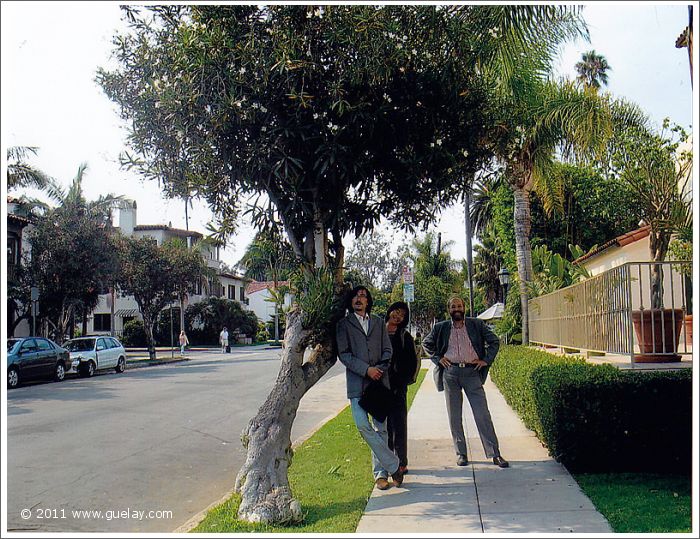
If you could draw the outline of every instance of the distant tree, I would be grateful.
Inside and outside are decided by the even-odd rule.
[[[357,238],[346,256],[347,272],[354,271],[363,276],[363,284],[370,284],[379,289],[390,291],[400,275],[401,269],[408,261],[408,255],[409,245],[400,243],[395,237],[390,238],[377,230]]]
[[[195,250],[191,250],[177,242],[167,242],[160,246],[155,239],[148,237],[137,238],[121,237],[119,241],[119,251],[121,263],[121,270],[118,275],[117,284],[124,295],[133,295],[143,319],[150,360],[156,358],[154,327],[162,310],[181,295],[191,290],[207,270],[200,254]]]
[[[38,151],[37,147],[15,146],[7,148],[7,185],[8,191],[25,188],[35,188],[45,192],[52,199],[57,201],[60,197],[60,189],[55,179],[29,163],[27,158],[31,155],[36,155]],[[43,204],[41,205],[44,210],[49,209]],[[24,199],[35,201],[35,199]]]
[[[188,334],[193,343],[208,344],[216,344],[222,327],[227,327],[230,334],[235,332],[255,338],[258,331],[258,319],[252,311],[245,310],[238,302],[212,296],[202,301],[188,306],[185,313]]]
[[[291,273],[298,268],[299,263],[290,244],[280,233],[278,227],[274,226],[265,231],[257,232],[242,257],[236,265],[243,270],[245,276],[258,281],[273,281],[277,287],[278,281],[288,279]]]
[[[121,270],[117,280],[118,287],[123,294],[133,296],[138,306],[143,319],[144,329],[149,356],[152,361],[156,358],[155,344],[153,332],[158,315],[175,297],[175,283],[170,274],[172,267],[171,260],[153,238],[147,237],[138,238],[124,237],[120,239]]]
[[[585,88],[592,88],[597,91],[603,86],[607,86],[608,82],[608,78],[607,71],[611,69],[605,57],[596,53],[594,49],[582,54],[582,60],[576,63],[575,68],[578,74],[577,79]]]
[[[174,282],[175,295],[180,304],[179,313],[179,327],[178,331],[185,328],[184,313],[184,304],[188,295],[196,291],[197,284],[202,282],[202,279],[216,279],[216,271],[208,266],[203,256],[201,249],[210,243],[206,240],[202,240],[190,248],[180,239],[173,239],[163,244],[167,257],[172,261],[172,270],[170,275]]]
[[[22,264],[27,268],[27,280],[39,288],[41,315],[51,326],[53,335],[57,342],[64,342],[75,314],[83,314],[83,318],[97,305],[100,293],[112,283],[118,267],[118,258],[113,245],[110,209],[120,198],[112,195],[101,196],[97,201],[86,201],[82,189],[82,181],[86,166],[82,164],[68,191],[58,189],[57,195],[60,205],[36,220],[35,228],[27,234],[32,256]]]
[[[495,233],[488,229],[481,237],[481,243],[475,247],[476,253],[474,260],[474,285],[482,290],[487,306],[492,305],[500,300],[501,292],[501,286],[498,278],[498,274],[504,262],[499,250]]]
[[[439,235],[429,231],[425,236],[414,239],[409,257],[413,261],[414,275],[415,301],[411,304],[412,314],[412,321],[424,336],[434,322],[444,319],[446,312],[446,304],[450,295],[462,291],[462,284],[455,268],[456,264],[452,259],[449,250],[454,242],[450,241],[442,242]],[[393,290],[391,299],[395,301],[403,299],[402,283],[397,283]]]

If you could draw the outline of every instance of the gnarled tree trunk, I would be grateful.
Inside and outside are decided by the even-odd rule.
[[[239,519],[250,522],[267,523],[289,523],[302,521],[301,505],[293,497],[288,480],[288,469],[292,462],[291,431],[301,398],[328,370],[334,364],[335,352],[332,339],[328,338],[314,347],[308,359],[304,364],[304,355],[312,332],[302,327],[302,313],[297,307],[288,313],[280,370],[275,385],[256,415],[249,423],[242,434],[242,442],[247,451],[247,458],[236,479],[235,491],[241,494],[242,499],[238,514]]]

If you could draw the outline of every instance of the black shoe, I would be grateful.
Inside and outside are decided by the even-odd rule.
[[[404,474],[401,470],[400,468],[395,472],[391,475],[391,476],[396,487],[400,487],[402,483],[404,478]]]
[[[460,466],[466,466],[470,463],[469,462],[467,458],[466,455],[460,454],[457,459],[457,465]]]
[[[497,457],[493,457],[493,463],[501,468],[507,468],[509,467],[509,463],[504,459],[500,456],[495,456]]]

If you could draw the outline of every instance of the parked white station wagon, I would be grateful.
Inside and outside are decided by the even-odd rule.
[[[126,363],[126,352],[121,343],[115,338],[107,336],[86,336],[72,339],[64,343],[63,347],[70,351],[71,368],[82,377],[92,377],[97,370],[114,369],[118,373],[124,372]]]

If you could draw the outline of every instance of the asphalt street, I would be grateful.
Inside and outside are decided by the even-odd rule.
[[[101,374],[89,379],[71,377],[60,383],[34,384],[7,392],[7,531],[64,532],[171,532],[232,489],[237,472],[246,458],[239,435],[266,397],[278,374],[279,349],[237,348],[230,355],[214,351],[190,352],[190,361],[144,368],[128,368],[125,374]],[[302,402],[293,428],[293,440],[311,430],[330,413],[327,407]],[[341,376],[344,370],[338,362],[319,383]]]

